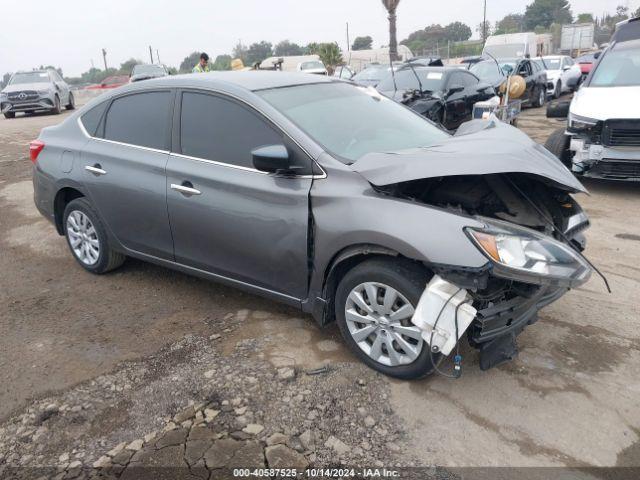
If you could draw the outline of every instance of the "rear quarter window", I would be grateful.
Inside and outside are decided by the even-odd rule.
[[[96,132],[97,130],[103,115],[109,102],[103,102],[97,105],[81,116],[81,122],[87,133],[91,136],[96,136]]]

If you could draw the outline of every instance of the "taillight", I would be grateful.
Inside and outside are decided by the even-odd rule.
[[[35,140],[30,142],[29,147],[30,154],[30,158],[33,163],[36,163],[38,156],[45,146],[45,143],[40,140]]]

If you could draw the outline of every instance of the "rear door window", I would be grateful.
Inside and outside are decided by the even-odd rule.
[[[172,101],[173,93],[169,91],[155,91],[128,95],[117,98],[113,101],[106,115],[104,123],[104,139],[111,140],[127,144],[163,150],[169,150],[170,138],[170,118],[172,110]]]

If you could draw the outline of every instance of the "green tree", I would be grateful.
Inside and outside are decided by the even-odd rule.
[[[359,36],[355,38],[351,48],[354,50],[367,50],[372,48],[373,40],[371,36]]]
[[[265,59],[273,55],[272,48],[272,44],[266,41],[262,41],[251,44],[248,48],[246,54],[246,65],[252,65]]]
[[[512,14],[507,15],[497,22],[495,27],[494,34],[502,34],[515,33],[523,31],[524,19],[524,14]]]
[[[143,63],[140,59],[131,58],[120,64],[119,73],[125,75],[130,75],[135,65],[137,65]]]
[[[284,40],[275,45],[274,50],[274,56],[297,56],[303,54],[303,48],[299,45],[288,40]]]
[[[594,21],[593,15],[590,13],[580,13],[582,14],[578,14],[576,21],[578,23],[593,23]]]
[[[397,45],[397,38],[396,15],[397,8],[401,0],[381,0],[388,14],[389,28],[389,53],[391,60],[398,60]]]
[[[336,66],[342,64],[343,62],[341,51],[337,42],[332,43],[322,43],[318,44],[316,49],[315,54],[319,55],[320,59],[324,64],[329,72],[329,74],[333,74]]]
[[[453,42],[458,41],[466,41],[472,36],[472,32],[470,27],[462,22],[457,21],[449,24],[445,26],[445,33],[446,39]]]
[[[199,62],[200,52],[194,51],[183,59],[179,67],[179,73],[190,73],[195,65]]]
[[[488,20],[484,22],[480,22],[476,28],[476,31],[480,36],[483,42],[487,40],[485,39],[492,34],[491,22]]]
[[[524,18],[524,25],[526,30],[534,30],[538,25],[548,29],[552,23],[565,24],[572,23],[573,17],[568,0],[535,0],[526,7]]]
[[[314,42],[310,42],[303,50],[303,54],[309,55],[313,54],[317,54],[320,46],[321,44]]]
[[[232,56],[225,54],[223,55],[218,55],[215,60],[211,69],[220,71],[225,70],[230,70],[231,66]]]
[[[247,62],[247,56],[248,48],[239,41],[233,49],[232,53],[232,57],[235,59],[240,59],[246,66]]]

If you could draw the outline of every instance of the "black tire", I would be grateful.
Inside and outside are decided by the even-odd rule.
[[[565,128],[560,128],[555,130],[554,130],[545,143],[545,147],[552,153],[570,170],[572,166],[572,153],[569,148],[570,142],[570,137],[565,134]]]
[[[107,234],[103,224],[97,213],[86,198],[82,197],[72,201],[66,206],[63,217],[63,226],[68,245],[74,258],[86,270],[95,274],[102,274],[117,268],[122,265],[126,257],[122,253],[114,251],[110,246]],[[97,261],[93,265],[89,265],[81,260],[74,251],[71,244],[70,235],[67,228],[68,216],[75,211],[79,211],[88,217],[95,230],[100,247]]]
[[[54,99],[54,106],[52,110],[50,111],[54,114],[60,114],[62,110],[61,108],[60,99],[58,95],[56,95]]]
[[[562,84],[560,80],[556,83],[556,85],[554,90],[553,97],[554,99],[558,99],[562,94]]]
[[[546,90],[544,86],[540,86],[536,89],[534,89],[534,98],[532,102],[532,106],[535,108],[539,108],[543,106],[545,104],[546,98]]]
[[[74,96],[72,92],[70,92],[69,95],[69,103],[65,106],[66,110],[74,110],[75,108],[75,101]]]
[[[15,118],[16,113],[14,112],[6,112],[5,111],[4,116],[7,119],[11,119]]]
[[[359,285],[366,282],[377,282],[390,286],[402,294],[415,309],[430,277],[429,272],[408,261],[395,258],[379,258],[366,261],[356,266],[345,275],[337,287],[335,298],[335,312],[338,325],[345,342],[358,358],[369,367],[386,375],[402,379],[415,379],[424,377],[432,373],[434,369],[428,344],[424,342],[420,354],[412,363],[396,366],[387,366],[372,359],[359,347],[349,331],[345,316],[345,311],[347,299],[351,291]],[[436,363],[440,360],[440,354],[433,354],[433,358]]]

